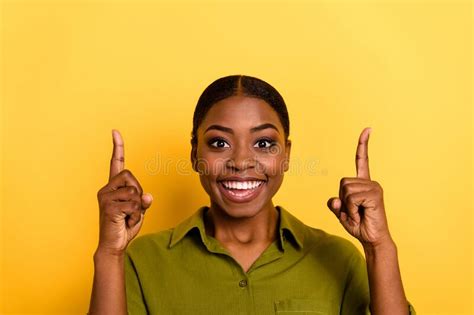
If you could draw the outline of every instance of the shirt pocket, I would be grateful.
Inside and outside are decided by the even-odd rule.
[[[312,299],[285,299],[283,300],[279,300],[274,302],[275,314],[280,315],[328,315],[328,308],[320,302],[316,300]]]

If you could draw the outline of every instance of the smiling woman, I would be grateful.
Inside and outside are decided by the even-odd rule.
[[[291,142],[287,140],[277,114],[266,102],[260,99],[246,96],[232,96],[214,104],[207,114],[198,130],[198,142],[193,146],[192,161],[205,161],[205,163],[194,162],[199,173],[202,185],[211,198],[211,214],[215,211],[226,212],[230,217],[237,218],[253,217],[262,213],[270,213],[273,207],[271,200],[281,185],[289,156]],[[247,189],[247,182],[258,181],[258,186],[253,190]],[[231,185],[227,188],[223,183]],[[217,125],[225,128],[216,128]]]
[[[218,79],[208,86],[201,96],[195,109],[191,143],[191,157],[193,168],[199,175],[202,186],[209,196],[211,204],[202,207],[175,228],[134,238],[142,225],[146,209],[152,204],[151,195],[145,193],[130,171],[124,169],[123,141],[119,132],[113,130],[114,148],[111,161],[109,182],[98,193],[101,220],[99,244],[94,256],[95,273],[89,314],[147,314],[371,314],[415,314],[414,308],[406,300],[399,270],[396,245],[390,235],[386,219],[381,186],[370,178],[367,150],[370,129],[364,129],[360,136],[356,153],[357,178],[342,178],[339,196],[328,200],[328,206],[348,232],[363,244],[366,260],[350,241],[306,225],[280,206],[274,205],[272,199],[279,189],[289,165],[291,144],[288,112],[283,98],[271,85],[254,77],[235,75]]]

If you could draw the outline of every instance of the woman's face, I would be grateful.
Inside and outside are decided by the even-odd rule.
[[[201,184],[209,195],[211,200],[211,207],[216,208],[232,218],[252,217],[266,207],[273,207],[272,198],[278,190],[283,180],[284,173],[288,168],[288,164],[291,145],[290,141],[285,142],[285,136],[283,127],[276,112],[269,104],[258,98],[243,96],[232,96],[216,103],[211,107],[197,131],[197,146],[192,149],[193,164],[200,175]]]

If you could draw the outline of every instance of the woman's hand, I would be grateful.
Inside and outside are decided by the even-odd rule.
[[[120,255],[124,252],[128,244],[138,233],[143,223],[145,211],[150,207],[153,199],[151,194],[144,194],[140,184],[130,171],[124,168],[124,147],[122,138],[120,134],[117,130],[113,130],[113,152],[110,164],[110,170],[109,181],[97,194],[100,211],[100,228],[99,243],[97,251],[109,254]]]
[[[383,199],[383,190],[379,183],[370,179],[368,160],[368,141],[371,128],[365,128],[360,135],[355,158],[357,174],[357,177],[345,177],[340,180],[339,197],[333,197],[328,200],[328,206],[333,213],[337,216],[340,222],[349,233],[355,237],[365,246],[377,246],[388,241],[392,241],[388,228]]]

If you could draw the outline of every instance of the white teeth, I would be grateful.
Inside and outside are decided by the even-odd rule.
[[[264,181],[247,181],[243,182],[237,181],[224,181],[222,182],[225,188],[230,189],[236,189],[243,190],[254,189],[260,186],[263,182]]]

